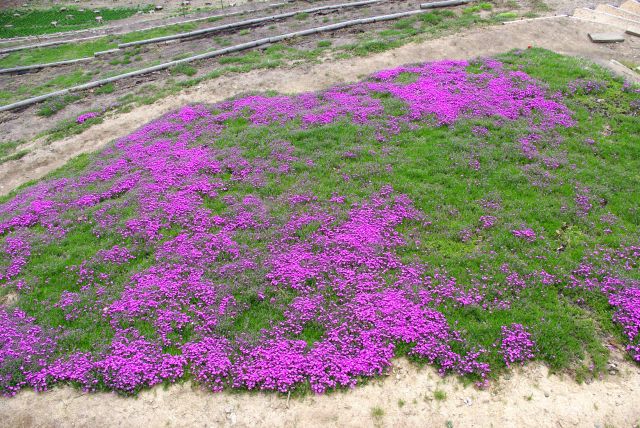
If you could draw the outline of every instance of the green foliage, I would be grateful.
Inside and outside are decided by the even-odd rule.
[[[13,160],[18,160],[20,159],[29,153],[29,151],[27,150],[20,150],[4,157],[0,158],[0,164]]]
[[[95,94],[109,94],[114,92],[115,90],[115,86],[113,83],[109,83],[105,85],[103,85],[95,89]]]
[[[63,120],[56,124],[54,128],[47,133],[47,141],[50,142],[62,139],[72,135],[78,134],[93,125],[102,122],[104,117],[99,116],[85,120],[83,123],[79,123],[73,118]]]
[[[74,7],[64,9],[58,7],[47,9],[8,9],[0,10],[0,38],[7,38],[79,30],[99,26],[96,16],[101,16],[104,23],[126,18],[131,16],[140,10],[148,10],[148,7],[142,9],[134,8],[127,8],[99,9],[99,13],[95,13],[93,9],[81,9]]]
[[[16,148],[22,144],[24,144],[24,141],[18,140],[12,140],[10,141],[4,141],[0,142],[0,158],[3,158],[11,154]]]
[[[446,400],[447,397],[447,393],[445,391],[439,390],[435,390],[433,393],[433,395],[434,399],[438,401],[442,401]]]
[[[514,12],[503,12],[503,13],[496,14],[494,18],[498,21],[509,21],[517,18],[518,14]]]
[[[8,68],[13,67],[47,63],[89,57],[93,56],[95,52],[103,51],[116,48],[119,43],[127,43],[147,39],[172,35],[183,32],[191,31],[197,28],[197,24],[193,23],[185,23],[147,30],[136,31],[116,36],[107,36],[90,41],[24,50],[10,53],[0,59],[0,68]],[[115,59],[111,61],[113,65],[130,62],[123,59]],[[124,55],[131,56],[137,52],[136,50],[127,50]]]
[[[86,42],[68,44],[23,50],[10,53],[0,59],[0,67],[5,68],[38,64],[42,64],[67,60],[90,57],[96,52],[111,49],[116,47],[116,43],[112,43],[105,38]]]
[[[188,76],[193,76],[197,73],[197,69],[194,67],[185,63],[181,63],[171,68],[170,71],[172,75],[182,74]]]
[[[383,417],[385,413],[383,409],[381,407],[377,406],[371,409],[371,417],[375,420],[379,420]]]
[[[39,116],[48,117],[52,116],[65,108],[69,104],[82,98],[82,96],[78,94],[68,94],[63,96],[52,98],[44,102],[39,108],[37,113]]]
[[[132,32],[117,36],[118,43],[128,43],[143,40],[177,34],[179,33],[192,31],[198,28],[197,23],[183,23],[181,24],[176,24],[163,27],[137,31]]]
[[[489,3],[484,2],[463,9],[463,14],[470,14],[479,12],[485,10],[483,11],[491,10],[493,6]]]

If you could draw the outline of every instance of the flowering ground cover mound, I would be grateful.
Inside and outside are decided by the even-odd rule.
[[[15,192],[0,205],[0,278],[5,304],[0,307],[0,391],[10,395],[27,386],[41,391],[61,382],[87,389],[135,393],[143,387],[189,379],[215,391],[226,388],[324,392],[385,373],[397,355],[438,366],[442,374],[455,373],[484,386],[501,371],[536,358],[556,369],[572,368],[580,376],[596,376],[605,366],[608,352],[602,337],[625,344],[630,358],[640,362],[639,191],[640,146],[633,138],[640,130],[637,118],[638,89],[610,78],[604,71],[540,49],[472,61],[442,61],[382,71],[361,82],[294,96],[271,94],[246,96],[213,105],[189,105],[143,126],[95,155],[80,157],[49,177]]]

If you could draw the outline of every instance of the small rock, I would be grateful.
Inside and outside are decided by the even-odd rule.
[[[158,11],[163,10],[163,6],[161,5],[156,5],[155,7],[155,11],[156,10]]]
[[[545,397],[549,397],[551,395],[549,393],[545,391],[544,394]]]
[[[0,298],[0,306],[2,305],[9,306],[14,304],[18,299],[18,295],[13,292],[11,292],[2,298]]]
[[[463,401],[467,406],[471,406],[473,403],[471,398],[469,397],[467,397],[463,399]]]
[[[230,425],[235,425],[237,421],[237,417],[232,406],[231,408],[230,406],[225,408],[225,412],[227,420],[228,420]]]

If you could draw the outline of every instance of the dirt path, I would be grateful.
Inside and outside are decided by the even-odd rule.
[[[459,59],[498,54],[515,48],[525,48],[530,45],[549,49],[561,53],[585,57],[606,65],[610,59],[638,61],[640,57],[640,38],[629,37],[623,44],[610,45],[592,44],[587,39],[587,32],[592,31],[607,31],[606,26],[565,18],[527,21],[499,26],[475,29],[444,38],[405,45],[397,49],[363,58],[327,62],[311,66],[299,66],[286,69],[258,70],[244,74],[239,79],[237,75],[228,75],[204,83],[174,96],[167,97],[151,105],[138,107],[128,113],[106,118],[103,123],[94,126],[82,133],[47,145],[40,141],[35,141],[25,148],[31,152],[21,159],[4,163],[0,167],[0,194],[6,194],[21,184],[40,177],[61,166],[74,156],[99,149],[117,137],[128,134],[149,120],[189,102],[216,102],[245,91],[249,88],[263,91],[274,90],[284,93],[292,93],[317,90],[336,83],[354,81],[378,70],[402,64],[448,58]]]
[[[484,391],[464,386],[454,378],[441,379],[432,368],[419,369],[401,359],[389,376],[350,391],[298,399],[260,393],[249,394],[213,393],[196,389],[187,384],[164,389],[160,387],[141,393],[138,398],[123,398],[113,394],[85,394],[65,387],[42,394],[26,391],[13,398],[0,398],[0,426],[16,428],[25,427],[201,427],[224,426],[247,427],[365,427],[369,426],[398,427],[442,427],[451,426],[456,427],[534,427],[538,428],[581,427],[637,427],[640,420],[640,369],[619,361],[620,373],[592,383],[579,385],[572,380],[550,375],[544,366],[536,364],[517,370],[506,379]],[[446,398],[439,400],[434,399],[435,390],[446,393]]]

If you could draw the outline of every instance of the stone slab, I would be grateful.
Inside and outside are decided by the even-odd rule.
[[[588,33],[589,37],[592,42],[597,43],[616,43],[624,41],[624,36],[617,33]]]

